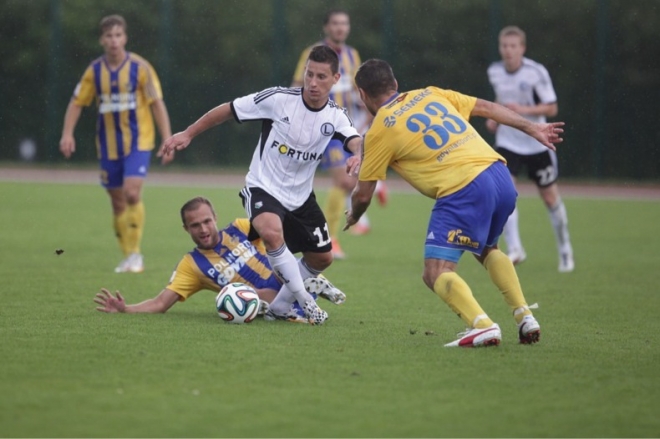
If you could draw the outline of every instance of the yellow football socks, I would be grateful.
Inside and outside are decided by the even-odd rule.
[[[126,218],[127,216],[126,225],[127,230],[126,237],[126,245],[129,253],[140,253],[140,246],[143,232],[145,217],[145,211],[143,202],[138,202],[137,204],[131,205],[127,205],[126,212]]]
[[[519,324],[525,315],[531,314],[524,297],[520,283],[513,264],[505,254],[496,248],[488,254],[484,261],[484,266],[488,272],[492,281],[502,293],[505,301],[514,313],[514,317]],[[524,311],[518,311],[521,307]]]
[[[493,321],[489,318],[473,296],[470,288],[464,280],[455,272],[445,272],[438,277],[434,284],[434,292],[466,323],[468,327],[481,329],[489,327],[493,325]]]
[[[127,219],[127,212],[125,211],[120,214],[113,216],[113,226],[120,248],[126,257],[130,253],[127,244],[127,239],[128,235],[127,230],[128,226]]]
[[[330,237],[337,238],[340,229],[340,225],[345,209],[345,202],[346,196],[344,190],[333,186],[329,191],[327,200],[325,206],[325,214],[329,229]]]

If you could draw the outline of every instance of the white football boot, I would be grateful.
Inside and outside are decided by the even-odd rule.
[[[128,257],[122,260],[115,269],[114,268],[115,273],[124,273],[128,271]]]
[[[478,329],[469,329],[458,334],[459,338],[453,342],[443,345],[446,347],[479,347],[496,346],[500,344],[502,336],[500,328],[498,324],[495,323],[488,328]]]
[[[305,289],[311,294],[315,294],[337,305],[344,303],[346,299],[346,295],[332,284],[322,274],[317,277],[309,278],[304,280]]]
[[[121,261],[115,269],[115,273],[141,273],[144,271],[143,256],[138,253],[131,253],[128,257]]]
[[[513,264],[513,265],[517,265],[520,264],[525,261],[527,257],[526,254],[525,250],[521,247],[522,248],[515,248],[509,249],[509,250],[507,255]]]
[[[565,273],[572,272],[575,267],[572,251],[561,252],[559,259],[558,271],[561,273]]]
[[[523,319],[518,325],[519,340],[521,344],[530,344],[537,343],[540,339],[540,326],[537,320],[531,315],[526,315]]]
[[[311,325],[321,325],[328,319],[328,314],[318,306],[314,300],[308,300],[302,307],[305,316],[308,320]]]
[[[287,313],[280,315],[274,313],[269,307],[264,314],[264,320],[269,321],[277,321],[277,320],[290,322],[295,323],[301,323],[310,324],[309,320],[297,314],[295,310],[292,307]]]

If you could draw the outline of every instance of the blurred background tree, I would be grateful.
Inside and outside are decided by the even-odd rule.
[[[220,1],[198,0],[0,0],[0,129],[2,141],[0,160],[17,160],[19,142],[28,137],[38,144],[37,161],[49,163],[61,162],[58,146],[64,112],[70,95],[88,63],[102,54],[98,41],[98,22],[105,14],[120,13],[128,20],[129,49],[149,59],[160,75],[174,132],[182,129],[207,110],[230,99],[274,85],[289,86],[301,49],[322,38],[322,18],[329,8],[343,8],[351,14],[352,30],[349,43],[359,50],[363,59],[374,57],[387,59],[393,66],[402,89],[436,85],[487,98],[493,97],[486,75],[487,66],[498,58],[496,35],[504,25],[516,24],[528,34],[527,56],[547,65],[559,97],[559,118],[568,123],[566,138],[558,158],[564,176],[586,178],[657,179],[660,174],[660,156],[655,147],[660,138],[656,117],[660,91],[660,40],[656,37],[660,21],[660,3],[653,0],[530,0],[523,2],[512,0],[435,1],[427,0],[224,0]],[[225,126],[204,134],[178,161],[190,165],[246,165],[258,140],[259,123]],[[75,133],[79,147],[73,161],[80,163],[95,161],[94,135],[95,111],[85,110]],[[474,123],[488,141],[493,141],[478,118]]]

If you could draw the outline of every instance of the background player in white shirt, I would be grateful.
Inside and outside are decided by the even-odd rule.
[[[488,76],[495,93],[495,101],[520,114],[533,122],[542,123],[546,121],[546,117],[554,117],[558,111],[557,98],[549,75],[544,66],[523,56],[526,48],[526,37],[524,31],[514,25],[503,28],[499,35],[499,49],[502,61],[494,63],[488,68]],[[573,252],[569,236],[567,214],[557,186],[558,171],[556,153],[547,149],[534,139],[515,129],[497,123],[489,119],[486,124],[489,130],[496,133],[495,149],[506,159],[514,183],[522,165],[526,167],[529,178],[534,181],[548,210],[555,234],[559,256],[559,264],[558,268],[560,272],[571,272],[574,268]],[[518,224],[518,209],[516,208],[509,218],[503,233],[508,250],[508,254],[514,264],[522,262],[526,259],[526,253],[521,241]]]
[[[182,132],[176,134],[166,141],[161,152],[165,154],[186,148],[195,136],[232,118],[238,121],[260,121],[262,125],[261,135],[253,156],[241,196],[251,223],[265,245],[269,263],[283,284],[266,317],[277,318],[286,314],[296,299],[301,305],[311,324],[323,324],[328,314],[319,308],[304,287],[303,280],[317,276],[332,263],[331,243],[327,223],[313,192],[313,179],[315,171],[331,139],[339,139],[355,154],[361,154],[361,138],[344,109],[329,99],[330,89],[340,79],[337,54],[328,46],[317,46],[310,51],[305,72],[303,88],[272,88],[225,103],[211,110]],[[303,257],[298,261],[292,254],[303,251]]]

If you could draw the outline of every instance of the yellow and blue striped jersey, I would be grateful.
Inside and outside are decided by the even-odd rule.
[[[429,87],[395,95],[379,109],[365,137],[359,179],[363,181],[385,180],[388,165],[421,193],[434,199],[449,195],[463,188],[495,161],[507,162],[496,153],[468,122],[471,113],[476,103],[476,98],[435,87]]]
[[[345,44],[342,49],[337,53],[339,60],[339,72],[341,76],[338,82],[332,88],[329,98],[342,107],[346,108],[349,114],[352,118],[356,118],[356,112],[361,111],[360,102],[360,98],[354,83],[354,79],[361,62],[360,55],[356,49]],[[313,47],[320,45],[326,45],[326,41],[321,41],[305,49],[302,53],[295,71],[293,81],[303,83],[306,63],[310,52]]]
[[[88,66],[74,92],[73,101],[78,106],[89,106],[95,99],[98,107],[96,142],[99,159],[117,160],[129,155],[133,151],[149,151],[154,148],[155,140],[154,124],[150,107],[153,101],[162,99],[161,85],[154,69],[146,60],[136,54],[127,52],[126,60],[115,70],[111,70],[103,57],[96,59]]]
[[[177,266],[166,288],[177,293],[180,297],[179,301],[184,301],[197,292],[204,289],[218,292],[227,284],[237,282],[245,283],[256,288],[271,288],[279,290],[280,284],[272,271],[267,259],[264,245],[260,239],[249,240],[250,224],[248,219],[237,219],[219,232],[220,241],[216,247],[208,250],[196,248],[184,256]]]

